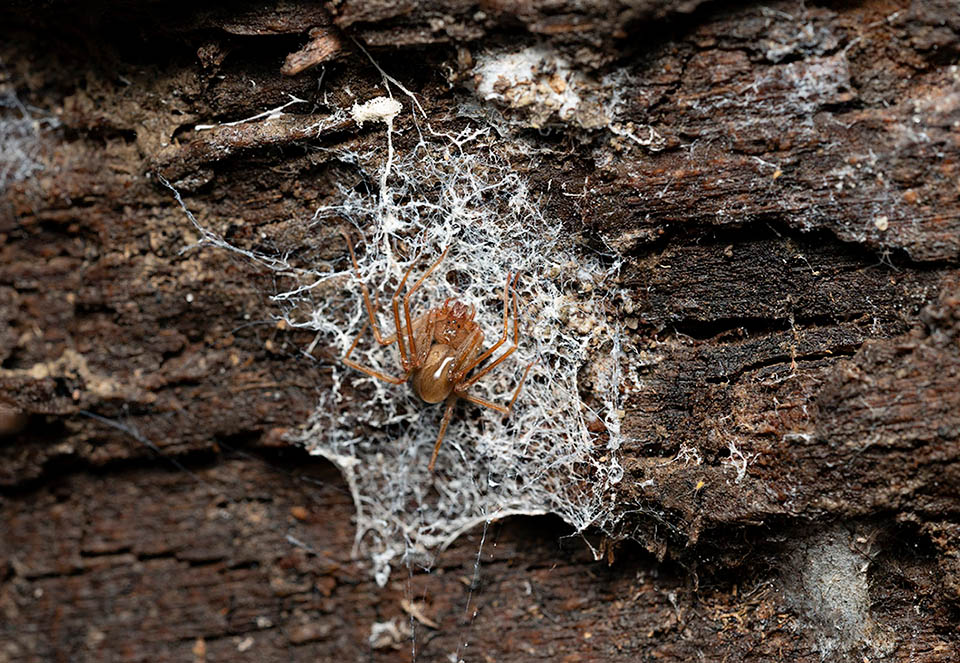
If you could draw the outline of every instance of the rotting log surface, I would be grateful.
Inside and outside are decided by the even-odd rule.
[[[0,205],[0,539],[0,660],[445,660],[457,652],[467,660],[960,661],[960,73],[960,13],[953,2],[765,3],[636,2],[384,3],[223,3],[222,7],[153,2],[13,3],[0,11],[0,87],[5,158]],[[611,311],[629,330],[623,485],[626,543],[586,536],[608,555],[601,563],[554,518],[510,519],[460,539],[429,573],[415,571],[380,590],[350,553],[354,537],[350,493],[333,467],[283,443],[283,433],[305,419],[336,355],[319,347],[315,364],[298,355],[313,338],[270,324],[269,276],[218,251],[179,253],[195,236],[155,173],[174,180],[192,208],[237,242],[268,232],[296,249],[305,242],[299,223],[351,175],[311,146],[375,145],[378,133],[343,122],[314,137],[309,128],[330,109],[381,94],[380,76],[350,38],[368,46],[421,100],[438,125],[463,126],[450,110],[470,78],[471,54],[486,48],[546,43],[595,78],[622,68],[623,119],[658,132],[649,148],[562,123],[522,136],[542,148],[536,167],[516,162],[583,250],[607,244],[627,259],[620,278],[632,295]],[[280,122],[196,132],[194,124],[242,119],[287,102],[289,94],[318,104],[291,108]],[[309,257],[343,259],[333,226]],[[29,148],[10,127],[26,111],[39,120]],[[38,164],[14,177],[11,158]],[[326,66],[322,91],[311,61]],[[285,60],[300,74],[281,76]]]

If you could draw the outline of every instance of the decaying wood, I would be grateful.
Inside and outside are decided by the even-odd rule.
[[[11,4],[0,11],[0,188],[0,660],[453,660],[864,661],[960,661],[960,88],[960,15],[953,1],[867,0],[861,3],[541,2],[247,2],[208,6],[92,1]],[[458,540],[429,573],[416,569],[379,589],[352,553],[354,503],[334,467],[284,443],[284,432],[302,423],[328,382],[333,349],[318,347],[316,363],[301,360],[313,336],[271,322],[271,276],[220,251],[181,252],[198,238],[157,175],[176,183],[195,212],[233,240],[255,244],[266,231],[292,251],[305,250],[301,223],[352,174],[327,156],[332,148],[371,146],[379,137],[347,120],[328,122],[336,110],[383,93],[380,75],[354,39],[416,93],[438,130],[463,126],[454,99],[471,91],[476,56],[488,48],[553,48],[592,82],[620,70],[621,117],[607,128],[589,109],[564,119],[520,105],[497,110],[513,128],[537,158],[514,163],[578,246],[608,246],[626,261],[619,278],[629,294],[610,311],[627,329],[622,500],[622,537],[574,536],[554,517],[508,519]],[[343,258],[334,226],[321,229],[311,259]],[[304,99],[268,124],[230,124],[292,101]],[[415,138],[401,125],[397,149]]]

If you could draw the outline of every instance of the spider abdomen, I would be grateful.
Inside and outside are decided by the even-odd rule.
[[[421,399],[428,403],[437,403],[446,399],[453,390],[454,383],[450,378],[450,372],[455,362],[456,351],[450,345],[435,343],[431,347],[423,364],[420,368],[414,371],[411,382],[414,390]]]

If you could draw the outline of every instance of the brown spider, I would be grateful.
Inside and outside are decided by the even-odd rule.
[[[344,233],[369,319],[364,325],[342,360],[344,364],[388,383],[400,385],[409,380],[416,394],[424,401],[431,404],[446,400],[446,407],[428,469],[432,472],[457,399],[461,398],[509,416],[534,361],[527,366],[509,403],[506,407],[466,393],[467,389],[516,351],[519,337],[516,286],[518,275],[508,275],[504,289],[504,328],[502,337],[484,352],[479,353],[485,336],[475,321],[475,308],[449,298],[440,306],[411,319],[409,299],[446,256],[449,246],[403,297],[403,326],[399,306],[400,294],[417,260],[410,264],[392,298],[392,309],[396,332],[385,338],[381,335],[375,317],[376,309],[361,278],[351,239]],[[397,343],[403,375],[395,377],[361,365],[350,358],[368,325],[372,328],[374,337],[380,345],[387,346]],[[499,357],[468,378],[467,374],[488,358],[507,341],[509,329],[510,292],[511,278],[513,282],[513,345]]]

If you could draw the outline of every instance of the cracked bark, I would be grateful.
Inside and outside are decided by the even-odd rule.
[[[220,660],[245,655],[261,660],[442,660],[459,651],[468,660],[847,660],[960,661],[960,209],[958,183],[960,18],[952,2],[710,3],[667,1],[629,3],[245,3],[203,8],[171,3],[15,3],[0,11],[0,122],[6,130],[28,113],[38,124],[31,143],[7,130],[0,222],[0,508],[0,660]],[[270,276],[218,252],[179,254],[193,232],[152,172],[176,181],[193,210],[241,243],[267,232],[301,251],[308,240],[298,224],[353,174],[312,147],[373,146],[377,133],[342,122],[316,130],[334,109],[380,94],[379,76],[351,39],[365,46],[421,98],[439,129],[455,127],[457,95],[469,95],[474,57],[484,49],[539,45],[564,55],[591,82],[622,70],[620,124],[660,138],[645,147],[611,132],[553,118],[547,130],[518,132],[540,150],[538,163],[516,161],[555,218],[585,247],[609,245],[627,260],[621,280],[632,294],[612,311],[630,332],[623,481],[624,542],[594,540],[609,556],[601,563],[554,518],[510,519],[457,541],[431,573],[414,572],[379,590],[351,554],[353,506],[346,486],[332,467],[284,444],[283,433],[306,418],[336,356],[321,347],[322,362],[306,366],[297,356],[313,337],[268,323]],[[195,124],[236,121],[288,102],[291,96],[308,100],[276,123],[196,131]],[[43,166],[24,177],[9,176],[13,153]],[[314,68],[283,76],[284,61],[307,67],[315,60],[326,67],[322,92]],[[322,240],[311,259],[341,259],[340,242]]]

